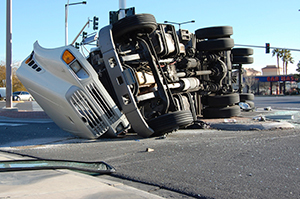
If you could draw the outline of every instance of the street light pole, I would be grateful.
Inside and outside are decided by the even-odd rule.
[[[119,15],[119,20],[125,17],[126,13],[125,14],[126,4],[126,0],[119,0],[119,10],[120,8]]]
[[[188,21],[179,23],[176,22],[164,21],[164,23],[167,23],[179,25],[179,29],[181,29],[181,25],[184,24],[191,23],[195,23],[195,20],[190,20],[192,21]]]
[[[88,2],[84,1],[75,3],[69,3],[69,0],[67,2],[67,4],[65,4],[65,45],[68,45],[68,9],[70,5],[86,4]]]
[[[68,41],[68,21],[67,23],[68,19],[67,21],[68,14],[69,0],[68,1],[66,5],[65,3],[65,44],[67,47]]]
[[[12,0],[7,0],[6,19],[6,108],[10,109],[11,107],[12,109]]]

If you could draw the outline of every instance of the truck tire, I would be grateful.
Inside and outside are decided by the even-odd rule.
[[[231,63],[236,64],[252,64],[253,62],[253,57],[241,56],[233,56],[233,62]]]
[[[216,26],[218,27],[214,27],[202,28],[195,31],[195,34],[198,39],[213,39],[218,38],[229,37],[233,34],[233,30],[231,26]]]
[[[235,106],[223,107],[206,107],[203,111],[203,117],[206,118],[228,118],[232,117],[237,116],[240,114],[240,107],[237,105],[233,105]]]
[[[233,48],[231,51],[231,52],[233,55],[234,56],[246,56],[253,55],[253,49],[249,48]]]
[[[112,31],[113,36],[115,41],[119,42],[129,37],[128,35],[136,33],[152,33],[157,27],[157,25],[156,20],[154,16],[150,14],[138,14],[136,15],[132,15],[124,18],[120,20],[113,24]]]
[[[234,40],[230,38],[220,38],[218,39],[211,39],[202,41],[197,43],[197,50],[204,51],[220,51],[229,50],[234,47]]]
[[[238,93],[232,93],[230,94],[222,95],[208,96],[208,106],[211,107],[222,107],[230,105],[234,105],[240,102],[240,98]]]
[[[254,99],[254,94],[250,93],[241,93],[239,94],[240,96],[240,102],[253,101]]]
[[[170,113],[165,114],[157,117],[148,121],[147,122],[150,127],[154,130],[154,134],[150,135],[154,137],[156,136],[160,136],[164,134],[188,125],[192,123],[193,121],[193,117],[190,111],[188,110],[184,110],[186,111],[178,111]]]

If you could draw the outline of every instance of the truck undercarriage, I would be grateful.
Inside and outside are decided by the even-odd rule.
[[[105,134],[111,136],[118,136],[131,129],[143,137],[158,136],[192,124],[198,121],[200,115],[205,118],[228,117],[237,116],[240,112],[240,107],[236,104],[240,102],[239,94],[235,92],[232,86],[232,71],[235,64],[240,64],[239,60],[234,63],[232,49],[235,43],[230,36],[234,33],[231,26],[223,26],[197,29],[194,34],[186,30],[180,29],[176,31],[173,25],[157,23],[154,16],[150,14],[139,14],[126,17],[110,25],[104,27],[98,32],[97,47],[92,49],[86,59],[72,45],[50,50],[43,49],[36,43],[32,53],[22,64],[16,73],[24,85],[50,117],[62,128],[79,136],[89,138],[97,138]],[[86,126],[90,129],[95,125],[92,121],[103,121],[103,128],[111,133],[94,133],[82,133],[82,126]],[[243,50],[235,51],[238,57]],[[65,85],[65,89],[58,89],[61,85]],[[58,81],[54,83],[50,82],[53,78]],[[42,72],[36,72],[38,67]],[[67,59],[63,56],[67,52]],[[32,59],[37,63],[32,64]],[[65,107],[65,109],[55,107]],[[33,68],[34,64],[38,66]],[[59,81],[63,82],[58,85]]]

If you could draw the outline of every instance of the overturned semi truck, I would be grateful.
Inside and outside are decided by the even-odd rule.
[[[190,125],[198,121],[199,114],[205,118],[229,117],[236,116],[240,113],[240,108],[237,104],[240,100],[240,95],[232,88],[232,71],[235,65],[245,64],[254,62],[249,57],[251,49],[240,49],[232,50],[235,42],[230,37],[233,33],[232,27],[228,26],[211,27],[198,29],[193,33],[187,30],[181,29],[176,31],[174,25],[157,23],[155,17],[150,14],[135,14],[124,18],[102,28],[96,37],[96,47],[91,49],[88,56],[84,56],[72,45],[51,49],[42,48],[38,42],[34,43],[33,51],[22,63],[17,72],[17,76],[39,104],[54,122],[64,130],[84,138],[94,139],[104,135],[111,137],[123,136],[128,130],[132,130],[142,137],[160,136],[173,131]]]

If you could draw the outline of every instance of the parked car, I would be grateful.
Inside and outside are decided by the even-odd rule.
[[[4,87],[0,87],[0,100],[5,100],[6,96],[6,88]]]
[[[13,100],[16,101],[33,101],[34,99],[30,93],[26,91],[15,91],[17,92],[13,92]]]

